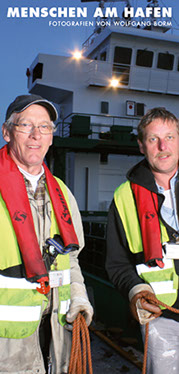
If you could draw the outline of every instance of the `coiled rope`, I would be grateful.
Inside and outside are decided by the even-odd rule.
[[[86,374],[87,370],[87,366],[88,368],[88,372],[89,374],[93,374],[92,363],[91,354],[91,350],[89,332],[85,319],[81,313],[79,313],[73,324],[72,340],[72,344],[70,360],[69,367],[69,374]]]
[[[157,299],[156,300],[156,296],[150,293],[145,295],[145,300],[147,300],[154,305],[158,306],[162,306],[167,309],[175,313],[179,314],[179,309],[178,309],[171,307]],[[143,365],[142,374],[146,374],[147,358],[148,343],[149,333],[149,323],[147,323],[145,329],[145,335],[144,352]]]

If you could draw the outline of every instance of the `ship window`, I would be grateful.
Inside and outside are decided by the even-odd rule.
[[[109,112],[109,102],[105,101],[101,101],[101,113],[106,114],[110,113]]]
[[[114,63],[119,63],[126,64],[130,65],[131,61],[132,49],[130,48],[119,47],[115,47],[114,59]]]
[[[33,72],[32,83],[37,79],[42,79],[43,65],[42,63],[36,63],[38,64],[34,67]]]
[[[153,52],[151,51],[138,49],[137,52],[136,61],[136,65],[139,66],[148,67],[152,67],[153,56]]]
[[[173,69],[174,55],[167,53],[159,53],[158,56],[157,68],[168,70],[172,70]]]
[[[135,112],[136,110],[136,115],[139,116],[144,116],[144,103],[136,103]]]
[[[132,50],[131,48],[119,47],[115,47],[114,57],[113,70],[113,71],[118,78],[120,79],[120,85],[124,86],[128,85],[129,81],[130,69],[131,58],[132,54]]]
[[[179,58],[178,61],[178,65],[177,69],[179,72]]]
[[[100,56],[100,60],[105,61],[106,61],[106,51],[105,51],[101,53]]]

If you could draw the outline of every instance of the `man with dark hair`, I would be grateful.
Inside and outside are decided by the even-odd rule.
[[[65,184],[59,179],[54,177],[44,162],[44,158],[52,142],[55,127],[54,123],[57,119],[57,112],[55,107],[51,102],[36,95],[20,95],[12,102],[7,109],[5,122],[2,129],[4,138],[7,143],[0,151],[0,236],[1,240],[0,269],[0,373],[39,374],[51,373],[56,374],[67,373],[71,348],[71,326],[80,311],[86,319],[87,326],[91,322],[93,310],[87,296],[82,274],[78,262],[78,255],[84,244],[83,232],[80,214],[74,197]]]
[[[179,126],[178,119],[171,113],[164,108],[155,108],[148,111],[141,120],[138,127],[138,142],[141,153],[146,157],[127,173],[127,181],[117,188],[109,212],[107,234],[107,253],[106,266],[110,280],[129,301],[132,314],[140,322],[143,339],[145,335],[145,324],[149,322],[149,342],[147,368],[147,374],[163,374],[179,372],[179,360],[178,356],[179,340],[179,315],[155,304],[151,300],[160,301],[172,307],[179,308],[178,287],[179,263],[179,247],[177,243],[179,236],[179,230],[178,207],[179,203],[178,176],[179,142]]]

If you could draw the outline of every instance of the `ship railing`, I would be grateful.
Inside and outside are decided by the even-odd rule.
[[[107,280],[107,275],[105,269],[106,247],[106,234],[107,216],[107,212],[91,212],[81,212],[84,232],[85,238],[85,250],[80,256],[80,263],[83,269],[92,274]]]
[[[163,33],[171,31],[172,35],[177,30],[179,29],[173,26],[173,21],[174,20],[169,17],[151,18],[150,19],[146,17],[141,20],[140,18],[136,20],[126,20],[122,17],[118,17],[113,19],[114,22],[111,23],[111,18],[105,18],[107,27],[108,25],[107,21],[109,20],[110,22],[110,26],[116,24],[119,29],[119,27],[123,27],[125,26],[120,25],[120,21],[126,22],[126,26],[133,28],[150,29],[156,31],[163,32]],[[104,26],[99,26],[94,29],[94,31],[87,39],[82,45],[83,52],[85,53],[94,42],[96,38],[102,31],[105,27],[105,23],[104,22]],[[177,22],[174,19],[175,23]]]
[[[74,112],[72,113],[71,113],[63,119],[58,127],[58,133],[54,134],[63,137],[70,137],[71,135],[71,128],[72,120],[73,116],[80,116],[78,117],[84,116],[89,118],[90,116],[90,133],[88,136],[89,139],[100,139],[104,137],[108,135],[110,133],[112,125],[113,126],[130,126],[132,129],[132,133],[136,135],[136,131],[140,117],[136,116],[113,116],[106,114],[83,113],[79,112]]]
[[[85,51],[89,49],[89,48],[94,42],[94,41],[99,35],[108,25],[108,18],[105,18],[105,21],[104,26],[96,26],[92,34],[87,38],[85,42],[82,43],[82,48],[84,54],[85,52]]]
[[[82,45],[83,52],[85,52],[94,41],[94,40],[96,36],[98,34],[94,31]]]

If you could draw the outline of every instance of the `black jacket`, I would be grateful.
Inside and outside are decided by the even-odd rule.
[[[138,276],[135,265],[144,262],[143,253],[133,254],[129,249],[123,225],[114,201],[113,200],[109,209],[107,231],[107,245],[106,268],[109,278],[114,285],[124,297],[128,297],[129,292],[134,286],[145,282]],[[128,180],[146,188],[151,191],[155,192],[158,196],[159,212],[164,199],[163,195],[158,193],[158,190],[152,173],[146,159],[144,159],[127,172],[127,178]],[[167,230],[170,240],[174,241],[174,237],[173,234],[179,234],[175,230],[168,225],[164,220],[162,220]],[[165,310],[162,315],[179,321],[179,315],[169,312]],[[175,260],[175,266],[177,274],[179,275],[179,260]],[[179,297],[173,307],[179,308]]]

